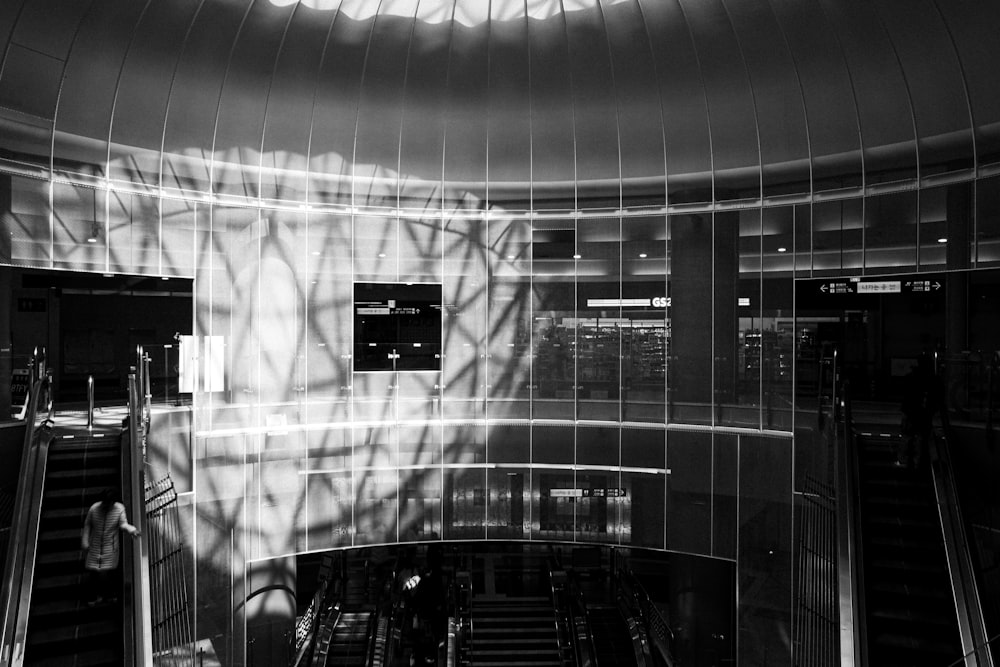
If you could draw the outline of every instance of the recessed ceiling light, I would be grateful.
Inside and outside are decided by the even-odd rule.
[[[640,253],[639,256],[639,258],[647,258],[647,253]]]
[[[780,247],[776,250],[780,253],[786,252],[787,251],[786,247]]]
[[[379,253],[378,256],[380,258],[385,258],[386,256],[386,254],[384,253]]]
[[[579,254],[574,254],[573,257],[573,259],[578,260],[582,258],[583,257]]]
[[[507,259],[509,260],[513,260],[515,259],[515,255],[507,255]]]
[[[948,239],[945,237],[940,237],[942,238],[938,238],[937,241],[939,243],[946,243]]]

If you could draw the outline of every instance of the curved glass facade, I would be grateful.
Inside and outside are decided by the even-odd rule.
[[[914,2],[901,14],[887,2],[618,1],[449,3],[337,1],[209,0],[146,4],[115,0],[91,5],[9,2],[0,9],[0,192],[6,194],[0,262],[15,266],[194,278],[197,384],[192,472],[199,599],[206,626],[229,611],[226,587],[245,562],[334,547],[443,539],[503,539],[599,542],[679,551],[736,562],[741,664],[790,664],[791,576],[795,453],[814,444],[809,429],[796,431],[796,411],[815,399],[818,352],[795,309],[804,278],[862,277],[1000,266],[1000,96],[992,79],[1000,4]],[[357,283],[440,285],[439,370],[360,371],[354,368]]]

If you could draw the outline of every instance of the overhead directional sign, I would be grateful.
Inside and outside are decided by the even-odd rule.
[[[820,284],[820,291],[826,294],[843,294],[854,293],[854,289],[851,283],[847,282],[831,282],[827,283]]]
[[[937,292],[942,286],[941,280],[917,280],[913,281],[905,281],[905,287],[909,290],[915,292]]]

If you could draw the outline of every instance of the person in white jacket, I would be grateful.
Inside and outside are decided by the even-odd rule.
[[[113,600],[117,598],[117,586],[112,590],[112,575],[116,570],[119,562],[120,544],[119,532],[124,531],[137,538],[139,530],[128,522],[124,505],[118,501],[114,490],[109,488],[102,492],[101,499],[89,508],[83,528],[82,545],[85,555],[85,565],[88,575],[87,587],[88,593],[88,605],[93,606],[103,601],[105,597]]]

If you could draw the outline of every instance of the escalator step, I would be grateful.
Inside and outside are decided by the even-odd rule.
[[[71,656],[64,655],[41,658],[36,661],[33,657],[31,661],[31,667],[120,667],[122,658],[119,651],[112,648],[100,648],[79,652]]]

